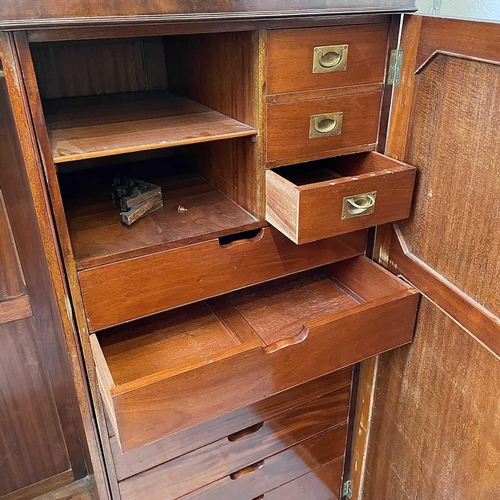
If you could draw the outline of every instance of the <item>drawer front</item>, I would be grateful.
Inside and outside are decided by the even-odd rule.
[[[299,248],[273,228],[263,228],[257,236],[224,245],[217,239],[155,254],[80,271],[79,278],[90,331],[95,331],[132,320],[225,293],[230,291],[354,256],[364,253],[365,233],[352,235]]]
[[[345,388],[349,389],[351,380],[351,368],[346,368],[323,377],[282,392],[251,405],[228,413],[218,418],[206,421],[196,426],[174,434],[128,453],[122,453],[117,438],[113,435],[110,440],[117,477],[120,481],[164,463],[225,438],[229,435],[258,424],[263,420],[271,420],[285,412],[290,413],[293,409],[313,400],[332,392],[342,393],[340,389]],[[342,406],[338,405],[337,409],[342,412]]]
[[[281,30],[268,32],[267,94],[274,94],[359,85],[383,82],[384,78],[387,49],[388,24],[373,24],[341,27]]]
[[[340,497],[340,492],[343,462],[341,457],[312,471],[298,478],[263,495],[262,500],[338,500]]]
[[[277,453],[306,439],[341,424],[345,423],[347,418],[350,388],[348,387],[334,393],[329,394],[263,422],[258,423],[230,435],[225,438],[119,483],[122,500],[139,500],[146,497],[152,500],[173,500]]]
[[[407,218],[410,213],[416,173],[415,168],[379,154],[373,152],[364,156],[363,163],[372,165],[373,170],[362,174],[299,187],[280,176],[280,168],[266,171],[266,220],[297,244],[302,244]]]
[[[377,138],[382,92],[376,91],[362,94],[332,97],[270,105],[267,106],[267,161],[275,165],[294,163],[306,160],[359,151],[366,151],[375,149]],[[335,115],[331,120],[339,124],[333,127],[333,133],[329,133],[329,117]],[[327,132],[317,132],[323,130]]]
[[[214,500],[227,499],[252,500],[267,492],[300,477],[321,466],[343,456],[345,447],[346,426],[343,425],[300,443],[282,452],[254,464],[196,491],[182,497],[183,500]]]

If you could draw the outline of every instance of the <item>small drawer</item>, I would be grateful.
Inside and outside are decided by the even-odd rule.
[[[266,171],[266,220],[297,244],[307,243],[325,238],[407,218],[410,212],[416,172],[416,168],[375,152],[345,156],[313,163],[279,168]]]
[[[90,336],[101,392],[110,419],[123,452],[129,451],[278,393],[385,351],[410,342],[412,338],[418,298],[416,291],[365,257],[357,257],[320,269],[309,271],[172,311]]]
[[[267,37],[268,52],[267,75],[267,94],[276,94],[378,83],[383,82],[387,52],[388,24],[371,24],[366,25],[269,31]]]
[[[173,500],[282,451],[302,441],[346,422],[349,402],[350,386],[312,401],[268,420],[259,422],[199,449],[121,482],[119,486],[122,500],[141,500],[146,497],[152,499]]]
[[[343,456],[345,446],[346,426],[343,425],[302,442],[269,458],[257,462],[220,480],[206,486],[182,497],[183,500],[217,500],[226,499],[253,500],[259,498],[265,498],[265,493],[287,483],[312,471],[323,465]]]
[[[314,470],[263,495],[260,500],[337,500],[341,497],[340,492],[343,462],[342,458],[337,459]]]
[[[354,152],[375,150],[377,139],[382,92],[378,91],[365,93],[275,104],[267,105],[267,161],[269,166],[278,166]]]
[[[217,441],[223,440],[230,434],[238,432],[242,429],[254,426],[265,420],[272,420],[279,415],[333,392],[340,394],[340,389],[349,389],[353,370],[349,367],[329,374],[325,376],[297,386],[259,401],[253,404],[230,412],[179,432],[127,453],[123,453],[112,429],[110,441],[116,473],[119,481],[130,477],[208,445]],[[337,406],[337,410],[341,411],[341,407]]]
[[[365,234],[361,233],[310,245],[299,249],[275,229],[267,227],[250,234],[245,233],[229,238],[221,238],[83,270],[78,273],[90,331],[95,331],[221,294],[258,283],[362,254],[364,250]]]

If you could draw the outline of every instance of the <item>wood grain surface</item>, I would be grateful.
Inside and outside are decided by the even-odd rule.
[[[258,400],[384,351],[411,341],[418,297],[415,291],[366,259],[358,256],[345,266],[334,266],[328,271],[343,284],[345,292],[363,303],[337,312],[315,315],[313,302],[307,310],[298,311],[294,318],[302,317],[304,326],[292,340],[284,327],[287,342],[266,352],[266,348],[274,347],[278,342],[266,346],[266,341],[253,330],[237,310],[238,302],[226,303],[221,299],[210,303],[225,326],[241,338],[239,352],[227,352],[226,357],[215,362],[193,367],[183,366],[177,375],[164,378],[161,372],[144,372],[144,377],[120,386],[111,383],[105,358],[95,336],[92,340],[95,357],[102,360],[97,366],[101,381],[101,390],[124,452],[128,451],[240,407],[254,403]],[[268,292],[276,302],[286,303],[291,292],[279,291],[279,281],[269,286]],[[129,337],[133,345],[138,345],[143,337],[135,336],[131,328]],[[148,339],[150,349],[154,349],[154,333]],[[363,286],[367,279],[373,279],[373,287]],[[127,327],[121,327],[123,335],[127,335]],[[245,387],[244,391],[235,391],[235,387]],[[134,362],[143,366],[138,356]]]
[[[173,91],[186,96],[234,119],[258,129],[259,134],[251,140],[215,141],[194,146],[189,152],[192,163],[214,186],[255,216],[263,218],[265,200],[263,159],[265,135],[262,129],[265,108],[263,104],[264,94],[261,90],[265,83],[264,67],[265,55],[259,32],[244,32],[240,33],[221,33],[192,36],[170,37],[165,39],[169,80],[169,88]]]
[[[500,495],[500,484],[496,473],[499,457],[500,429],[500,408],[496,390],[500,385],[500,362],[430,302],[423,298],[418,320],[415,339],[412,345],[380,357],[378,382],[374,408],[372,438],[370,444],[364,498],[382,498],[408,500],[427,498],[438,500],[463,500],[471,498],[494,500]]]
[[[415,0],[356,0],[355,2],[346,0],[302,0],[292,4],[285,0],[250,0],[242,4],[235,0],[197,0],[188,4],[180,0],[149,0],[139,4],[132,0],[120,0],[110,5],[104,5],[96,0],[69,6],[62,5],[56,0],[43,0],[34,10],[28,0],[7,0],[2,3],[0,10],[1,26],[8,27],[33,26],[53,26],[73,24],[113,24],[117,22],[140,22],[166,19],[187,20],[200,20],[280,16],[291,16],[313,14],[330,14],[378,11],[415,11]]]
[[[321,397],[331,392],[336,392],[340,394],[339,389],[349,387],[351,379],[351,369],[347,368],[295,387],[259,401],[253,404],[225,414],[220,417],[203,422],[198,425],[179,432],[127,453],[123,453],[115,436],[111,437],[111,442],[117,474],[120,480],[144,471],[225,438],[229,435],[251,427],[289,411],[317,398]]]
[[[306,160],[308,155],[313,158],[332,156],[332,151],[365,146],[373,145],[377,142],[378,125],[382,92],[366,92],[368,93],[324,98],[271,105],[267,105],[267,160],[275,166],[278,160],[294,159],[295,164]],[[340,135],[335,135],[311,139],[309,137],[310,119],[311,115],[318,115],[343,112],[342,131]]]
[[[388,24],[374,24],[365,26],[357,26],[287,30],[271,30],[268,34],[267,94],[279,94],[358,85],[363,85],[383,82],[384,78],[387,49]],[[315,46],[348,45],[347,70],[321,73],[313,73],[313,56]]]
[[[79,279],[91,331],[97,330],[241,288],[362,254],[366,239],[363,231],[299,247],[272,228],[267,227],[256,233],[242,234],[233,242],[225,244],[223,239],[212,240],[116,263],[79,271]],[[156,272],[147,280],[143,279],[153,268]],[[123,289],[134,290],[134,295],[123,294]],[[194,281],[198,287],[191,286]]]
[[[342,456],[345,444],[346,426],[343,425],[302,442],[265,460],[255,468],[234,480],[229,477],[224,478],[194,492],[182,497],[183,500],[192,500],[199,499],[208,500],[224,498],[239,498],[246,500],[251,500],[266,492],[286,483]]]
[[[419,180],[416,192],[415,209],[410,220],[401,224],[402,233],[412,253],[497,316],[500,316],[500,295],[492,292],[500,278],[500,248],[497,243],[500,236],[500,212],[496,209],[500,187],[500,168],[496,159],[500,153],[496,131],[500,126],[500,66],[451,56],[438,55],[419,74],[406,160],[419,169]],[[418,126],[427,122],[427,127]]]
[[[21,74],[11,37],[3,32],[0,36],[0,62],[1,66],[0,87],[0,184],[2,189],[4,216],[8,216],[11,234],[2,244],[15,245],[16,261],[6,259],[5,264],[15,266],[7,274],[22,272],[21,282],[27,287],[21,310],[14,308],[24,318],[1,325],[0,344],[2,375],[0,428],[2,448],[0,455],[0,495],[12,494],[41,481],[47,481],[55,487],[62,485],[60,477],[66,481],[85,476],[88,472],[87,454],[85,448],[80,410],[76,394],[75,384],[81,381],[82,373],[71,361],[68,354],[77,352],[75,339],[64,330],[48,260],[54,255],[48,250],[53,243],[46,203],[37,170],[38,165],[20,78]],[[6,290],[11,294],[13,289],[10,285]]]
[[[99,157],[132,152],[163,148],[238,137],[251,136],[257,133],[255,129],[187,98],[174,95],[165,91],[148,91],[50,100],[44,102],[47,126],[51,140],[53,156],[55,163]]]
[[[317,18],[312,15],[305,15],[301,17],[289,16],[283,16],[248,18],[230,18],[208,21],[201,23],[193,20],[180,23],[173,18],[165,19],[160,23],[145,23],[135,24],[131,22],[104,26],[99,24],[88,26],[62,27],[56,30],[49,30],[41,28],[33,28],[25,32],[30,42],[46,42],[76,40],[99,40],[119,38],[151,37],[190,34],[222,33],[226,32],[255,31],[273,29],[315,27]],[[321,16],[321,26],[339,26],[388,23],[391,15],[382,13],[364,13],[359,12],[339,15],[329,13]]]
[[[498,183],[497,155],[498,99],[500,76],[495,42],[500,36],[498,24],[412,17],[407,22],[402,47],[408,57],[401,80],[410,87],[397,89],[388,153],[414,164],[419,170],[416,201],[412,218],[400,225],[402,239],[409,245],[405,255],[397,241],[392,243],[386,236],[382,257],[391,267],[421,286],[427,296],[422,302],[413,346],[380,357],[363,498],[462,500],[472,498],[495,500],[500,494],[496,463],[499,459],[500,427],[497,391],[500,369],[499,358],[485,348],[484,338],[472,336],[489,317],[498,320],[498,213],[485,206],[496,206]],[[418,72],[420,64],[436,53]],[[467,309],[473,301],[478,303],[474,309]]]
[[[2,263],[0,270],[0,301],[18,297],[26,293],[26,285],[11,227],[9,217],[6,208],[2,191],[0,188],[0,260]]]
[[[238,438],[237,432],[234,439],[230,436],[148,471],[142,473],[120,483],[120,490],[123,500],[142,499],[146,495],[152,499],[174,500],[181,496],[281,451],[303,440],[346,421],[349,398],[349,387],[335,393],[327,395],[277,416],[249,429],[248,434]]]
[[[61,175],[60,182],[68,227],[77,268],[83,269],[109,263],[119,262],[128,258],[143,256],[162,250],[184,246],[191,243],[210,240],[230,234],[261,227],[263,224],[228,198],[197,174],[167,158],[155,161],[152,166],[147,162]],[[158,185],[162,188],[163,207],[129,227],[122,225],[120,217],[120,208],[111,198],[113,179],[115,175],[125,175]]]
[[[302,500],[306,498],[309,500],[338,500],[340,496],[342,468],[342,459],[340,458],[318,468],[284,485],[266,493],[263,498],[266,500]]]
[[[52,43],[34,44],[30,46],[41,98],[46,99],[92,95],[167,89],[167,80],[164,45],[161,38],[139,39],[119,39],[104,41],[71,41],[63,43]]]
[[[374,152],[372,153],[346,156],[321,162],[277,169],[267,171],[266,176],[267,193],[266,214],[267,220],[296,243],[301,244],[406,218],[410,213],[416,170],[410,166]],[[376,191],[375,207],[372,214],[343,219],[344,198]]]

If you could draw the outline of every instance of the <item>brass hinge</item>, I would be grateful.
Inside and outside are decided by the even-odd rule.
[[[342,499],[343,498],[351,499],[352,495],[352,485],[351,480],[348,480],[343,483],[342,495]]]
[[[403,50],[396,49],[391,51],[388,74],[387,77],[387,84],[396,86],[400,84],[401,74],[404,54]]]

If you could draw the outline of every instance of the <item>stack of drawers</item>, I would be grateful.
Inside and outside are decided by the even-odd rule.
[[[374,150],[376,146],[387,52],[388,24],[369,24],[361,26],[281,30],[268,32],[267,89],[267,166],[278,166],[337,155]],[[327,121],[329,116],[338,121],[336,125]]]
[[[169,500],[178,499],[232,499],[251,500],[255,498],[280,498],[280,486],[287,484],[288,489],[294,489],[295,481],[313,471],[327,471],[328,482],[318,489],[315,485],[308,499],[334,498],[338,494],[342,470],[351,377],[351,369],[347,368],[322,378],[283,392],[254,404],[170,436],[132,452],[122,453],[116,437],[111,438],[112,447],[122,500],[154,499]],[[289,498],[302,498],[296,495]],[[312,474],[310,480],[318,475]]]

